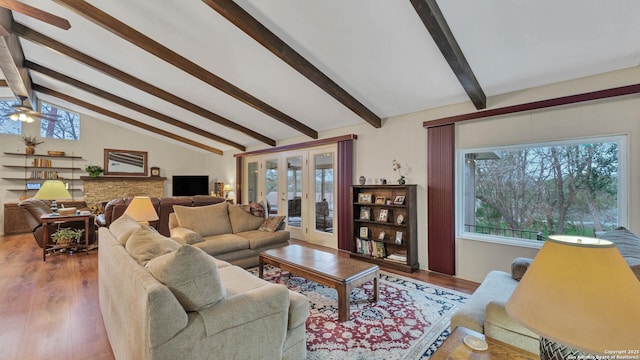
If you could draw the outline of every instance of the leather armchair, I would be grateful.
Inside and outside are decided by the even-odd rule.
[[[18,205],[21,209],[38,245],[43,248],[46,243],[51,243],[51,238],[46,242],[44,238],[44,228],[40,218],[43,215],[51,213],[51,201],[30,198],[20,202]],[[78,221],[61,224],[62,227],[68,227],[85,230],[85,225],[84,221]],[[89,243],[92,244],[96,242],[96,237],[95,226],[90,226],[89,233]],[[57,226],[53,224],[49,224],[48,234],[51,234],[56,231]],[[92,214],[90,218],[90,223],[94,224],[94,217]]]

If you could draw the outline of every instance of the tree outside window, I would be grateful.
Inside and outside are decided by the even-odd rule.
[[[620,163],[621,149],[624,145],[624,137],[595,140],[591,139],[572,143],[514,147],[464,151],[464,232],[541,241],[551,234],[567,234],[587,236],[594,236],[596,232],[612,229],[624,223],[620,213],[622,197],[621,192],[622,167]]]
[[[71,112],[67,110],[59,108],[45,102],[41,102],[41,108],[40,112],[48,118],[41,118],[41,137],[48,138],[72,140],[80,140],[80,118],[79,114]]]
[[[12,106],[18,104],[18,102],[14,100],[0,100],[0,134],[20,135],[22,131],[22,122],[12,120],[5,116],[4,115],[12,113],[14,110]]]

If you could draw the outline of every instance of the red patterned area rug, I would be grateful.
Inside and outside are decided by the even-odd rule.
[[[336,290],[288,273],[267,265],[264,278],[268,281],[285,285],[290,289],[306,296],[310,303],[310,315],[306,322],[308,359],[386,359],[428,359],[449,335],[450,317],[454,310],[469,298],[466,294],[415,280],[384,272],[380,273],[380,297],[377,303],[372,302],[373,281],[351,291],[350,308],[351,313],[350,320],[342,323],[337,321],[337,294]],[[257,267],[251,271],[257,275]]]

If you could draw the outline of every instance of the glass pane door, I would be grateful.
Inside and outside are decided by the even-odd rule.
[[[315,230],[328,233],[333,233],[333,228],[334,190],[334,162],[332,153],[323,153],[314,155],[314,187],[315,191],[314,195],[315,209]]]
[[[265,165],[265,201],[266,199],[269,215],[277,215],[278,211],[278,159],[274,160],[266,160]]]
[[[302,156],[297,156],[293,157],[288,157],[286,162],[287,164],[287,221],[288,226],[301,228],[302,224],[302,206],[303,184],[303,174],[302,170],[303,160]]]
[[[258,162],[251,162],[247,164],[247,191],[248,201],[245,203],[257,202],[258,200]]]

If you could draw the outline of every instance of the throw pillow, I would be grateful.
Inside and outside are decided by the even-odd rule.
[[[596,237],[607,240],[608,240],[614,243],[621,254],[630,267],[634,274],[640,279],[640,238],[624,227],[620,227],[603,233]]]
[[[523,276],[531,264],[533,260],[528,258],[525,258],[519,257],[514,259],[511,266],[512,278],[515,280],[520,281]]]
[[[226,296],[226,291],[222,283],[214,258],[208,255],[204,251],[189,245],[183,244],[175,251],[155,258],[147,263],[146,267],[155,278],[169,288],[186,311],[195,311],[214,304]]]
[[[262,224],[259,229],[259,230],[263,231],[274,232],[278,230],[284,223],[285,216],[274,216],[266,219]]]
[[[179,225],[192,230],[204,237],[228,233],[232,233],[232,228],[229,219],[227,202],[222,203],[196,207],[190,207],[174,205],[174,211]]]
[[[264,221],[265,219],[262,217],[255,216],[237,206],[228,206],[230,220],[233,230],[233,234],[258,229]]]
[[[177,242],[170,238],[164,236],[159,233],[153,228],[149,226],[144,226],[132,234],[126,243],[125,248],[134,259],[140,264],[144,266],[151,259],[178,249],[179,245]]]
[[[123,215],[121,216],[110,224],[109,229],[112,234],[122,245],[126,245],[127,241],[131,235],[137,230],[141,229],[141,225],[128,215]]]

